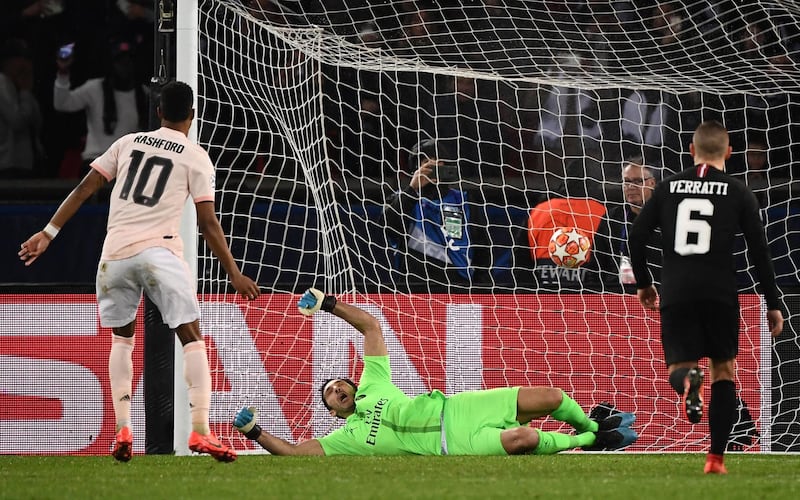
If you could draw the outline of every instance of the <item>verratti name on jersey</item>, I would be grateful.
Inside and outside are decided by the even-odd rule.
[[[169,151],[172,151],[179,154],[183,152],[184,148],[184,145],[171,141],[148,135],[139,135],[134,138],[134,143],[144,144]]]
[[[718,195],[725,196],[728,192],[728,182],[710,181],[684,180],[675,180],[669,182],[669,187],[670,193],[695,194]]]

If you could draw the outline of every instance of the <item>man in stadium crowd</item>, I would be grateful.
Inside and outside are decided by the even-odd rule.
[[[411,398],[392,383],[388,352],[379,321],[362,309],[339,301],[333,296],[311,288],[301,296],[297,306],[302,314],[310,316],[321,309],[342,319],[359,331],[364,337],[364,368],[358,385],[346,377],[324,381],[320,389],[322,401],[331,415],[346,420],[342,427],[325,436],[294,444],[264,431],[257,423],[257,410],[253,407],[242,408],[234,417],[233,424],[241,433],[274,455],[461,455],[552,454],[573,448],[596,449],[618,449],[630,445],[639,437],[630,426],[635,420],[634,413],[616,412],[598,421],[588,418],[579,405],[560,389],[548,387],[511,387],[465,392],[447,396],[437,390]],[[547,416],[572,425],[576,434],[543,431],[527,425],[533,420]]]
[[[187,137],[194,116],[192,88],[181,82],[170,82],[162,88],[158,112],[162,128],[152,132],[129,134],[114,142],[106,152],[92,162],[90,171],[62,203],[45,228],[22,243],[19,255],[26,265],[32,264],[48,247],[59,231],[87,200],[108,182],[118,179],[112,190],[107,233],[97,273],[97,299],[101,325],[113,330],[109,360],[109,374],[117,432],[112,455],[119,461],[129,461],[132,454],[132,435],[130,429],[135,319],[143,290],[153,300],[170,328],[175,330],[183,346],[184,374],[187,383],[192,426],[188,447],[193,451],[211,454],[216,460],[229,462],[236,459],[235,451],[219,442],[209,428],[211,378],[205,345],[199,324],[200,312],[195,289],[183,257],[183,245],[178,231],[186,199],[191,196],[195,205],[200,232],[228,275],[235,290],[244,297],[252,300],[260,295],[259,288],[252,280],[241,273],[228,247],[223,231],[214,211],[214,167],[207,153]]]
[[[658,181],[658,170],[644,163],[642,157],[638,156],[629,159],[623,163],[622,173],[622,186],[624,201],[609,208],[607,218],[609,239],[598,234],[594,247],[598,258],[602,260],[603,280],[607,290],[635,284],[628,248],[628,235],[631,226],[644,205],[652,195],[653,189]],[[660,233],[655,231],[648,243],[648,260],[654,283],[660,284],[661,253],[660,248]]]
[[[0,44],[0,178],[25,178],[37,176],[43,154],[43,148],[40,137],[43,121],[40,106],[32,90],[34,82],[34,69],[28,45],[22,39],[11,39]]]
[[[55,111],[66,112],[85,111],[87,132],[85,146],[82,154],[83,164],[81,174],[87,173],[92,161],[101,154],[117,139],[127,134],[146,129],[147,123],[147,98],[144,88],[137,81],[133,47],[128,41],[110,44],[110,57],[104,77],[90,79],[76,88],[71,89],[70,72],[75,56],[72,51],[60,51],[56,61],[58,70],[53,89],[53,103]]]
[[[751,132],[747,137],[747,146],[744,157],[744,168],[745,182],[756,195],[761,207],[768,208],[769,202],[766,189],[771,181],[780,176],[780,172],[776,170],[771,171],[768,158],[769,148],[766,134],[762,132]]]
[[[395,253],[396,266],[406,282],[396,284],[413,291],[417,284],[425,285],[425,291],[467,291],[475,285],[490,284],[491,248],[488,232],[488,217],[479,191],[462,189],[462,181],[456,159],[443,140],[426,139],[417,144],[409,156],[409,165],[415,169],[408,187],[398,192],[385,207],[382,215],[389,242]]]
[[[739,306],[734,246],[737,233],[743,233],[747,243],[750,262],[755,266],[767,307],[766,320],[773,338],[781,333],[783,322],[778,289],[756,198],[747,186],[725,172],[725,163],[732,151],[727,130],[721,123],[713,120],[701,123],[695,130],[690,150],[695,166],[665,179],[654,188],[652,197],[643,207],[632,226],[629,238],[630,255],[640,301],[647,308],[661,310],[662,342],[671,386],[682,396],[687,417],[691,423],[699,423],[703,414],[703,372],[698,365],[699,358],[710,358],[711,392],[709,407],[710,450],[704,469],[705,473],[727,474],[723,456],[736,415],[735,363],[738,352]],[[661,227],[663,258],[662,283],[660,300],[647,268],[647,243],[651,233]]]

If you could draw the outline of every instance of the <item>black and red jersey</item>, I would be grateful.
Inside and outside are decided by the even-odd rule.
[[[669,177],[656,185],[652,197],[645,205],[632,226],[629,238],[630,257],[638,288],[643,288],[652,284],[646,265],[646,247],[649,236],[657,228],[661,229],[663,254],[662,283],[660,303],[662,307],[675,303],[697,300],[715,300],[738,304],[738,289],[734,251],[737,234],[743,234],[747,245],[749,261],[755,268],[769,309],[778,309],[780,304],[773,267],[756,197],[745,184],[713,166],[701,164]]]

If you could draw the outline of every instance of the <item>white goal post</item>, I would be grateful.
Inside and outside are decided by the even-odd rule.
[[[198,16],[198,6],[195,0],[176,2],[176,64],[175,71],[176,79],[190,85],[197,92],[197,54],[199,45]],[[183,350],[180,340],[175,337],[174,386],[174,423],[173,441],[175,453],[179,455],[189,455],[188,440],[191,430],[191,425],[187,387],[183,375]],[[188,199],[181,222],[180,234],[184,244],[184,257],[195,278],[197,277],[197,252],[198,236],[196,212],[193,201]],[[197,140],[197,128],[194,124],[189,132],[189,139]]]
[[[641,438],[632,451],[706,451],[707,424],[693,427],[682,418],[678,399],[668,384],[661,351],[657,315],[645,312],[618,274],[624,239],[612,229],[625,209],[621,169],[634,158],[660,177],[686,168],[691,132],[702,119],[720,119],[730,131],[735,151],[727,169],[750,184],[759,198],[788,318],[786,334],[773,342],[766,329],[763,306],[743,243],[735,255],[746,268],[741,274],[742,329],[737,384],[741,407],[732,447],[749,451],[800,451],[800,379],[796,372],[800,232],[799,180],[800,130],[796,110],[800,103],[800,7],[795,1],[729,2],[587,2],[583,8],[550,10],[551,3],[493,0],[478,2],[348,2],[199,0],[178,3],[178,79],[192,83],[198,94],[195,136],[217,164],[217,211],[239,264],[267,292],[257,303],[246,303],[232,295],[223,271],[201,243],[195,265],[213,374],[212,429],[240,450],[256,450],[229,426],[240,406],[258,405],[266,428],[291,441],[318,436],[335,425],[318,400],[318,384],[327,377],[359,375],[359,335],[328,314],[305,320],[293,305],[306,287],[317,286],[366,308],[380,319],[391,352],[394,381],[410,394],[438,388],[446,392],[509,385],[551,385],[561,387],[587,409],[604,400],[637,414]],[[471,203],[464,225],[473,237],[474,282],[459,287],[438,275],[422,273],[408,264],[411,255],[383,212],[393,195],[407,186],[415,168],[413,147],[427,138],[445,142],[458,169],[457,183]],[[528,216],[536,204],[565,194],[575,190],[606,207],[593,251],[594,263],[575,276],[536,260],[529,245]],[[187,414],[177,412],[188,405],[176,401],[176,451],[184,454]],[[182,383],[181,370],[176,370],[176,398]],[[183,236],[197,239],[190,223]],[[755,173],[756,156],[767,162]]]

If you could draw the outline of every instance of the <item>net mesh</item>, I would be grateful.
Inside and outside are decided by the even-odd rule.
[[[295,311],[296,294],[313,285],[364,306],[380,318],[390,347],[395,381],[410,394],[436,389],[450,391],[510,385],[553,385],[563,388],[587,409],[604,400],[638,414],[641,438],[632,449],[651,451],[705,450],[705,424],[693,429],[683,420],[677,399],[665,379],[657,316],[646,314],[619,276],[625,238],[615,229],[626,209],[621,170],[630,160],[646,166],[656,179],[685,168],[692,160],[685,152],[695,126],[705,119],[721,119],[730,132],[735,150],[727,170],[750,184],[760,200],[779,282],[786,291],[797,285],[800,226],[797,204],[797,160],[800,131],[792,118],[800,96],[798,6],[793,2],[766,2],[744,6],[739,2],[405,2],[217,1],[199,1],[198,135],[217,165],[218,213],[244,271],[270,292],[257,303],[245,304],[230,296],[225,274],[204,247],[199,248],[199,290],[205,295],[204,332],[210,336],[216,390],[212,407],[218,433],[242,448],[251,447],[226,425],[239,407],[252,404],[260,407],[266,428],[292,441],[318,436],[337,425],[318,401],[317,388],[325,378],[360,373],[358,333],[327,314],[307,321]],[[765,339],[762,310],[743,243],[737,248],[743,309],[738,388],[752,420],[740,419],[754,450],[798,446],[798,381],[783,353],[796,350],[797,341]],[[437,272],[422,242],[402,233],[411,218],[390,206],[391,199],[408,186],[419,163],[418,145],[432,138],[456,168],[455,188],[468,194],[459,217],[474,249],[467,272]],[[549,265],[543,248],[531,247],[529,217],[537,204],[567,197],[590,199],[603,210],[587,218],[595,231],[591,262],[575,272]],[[537,229],[552,232],[556,220]],[[795,320],[798,313],[787,304],[785,310]]]

